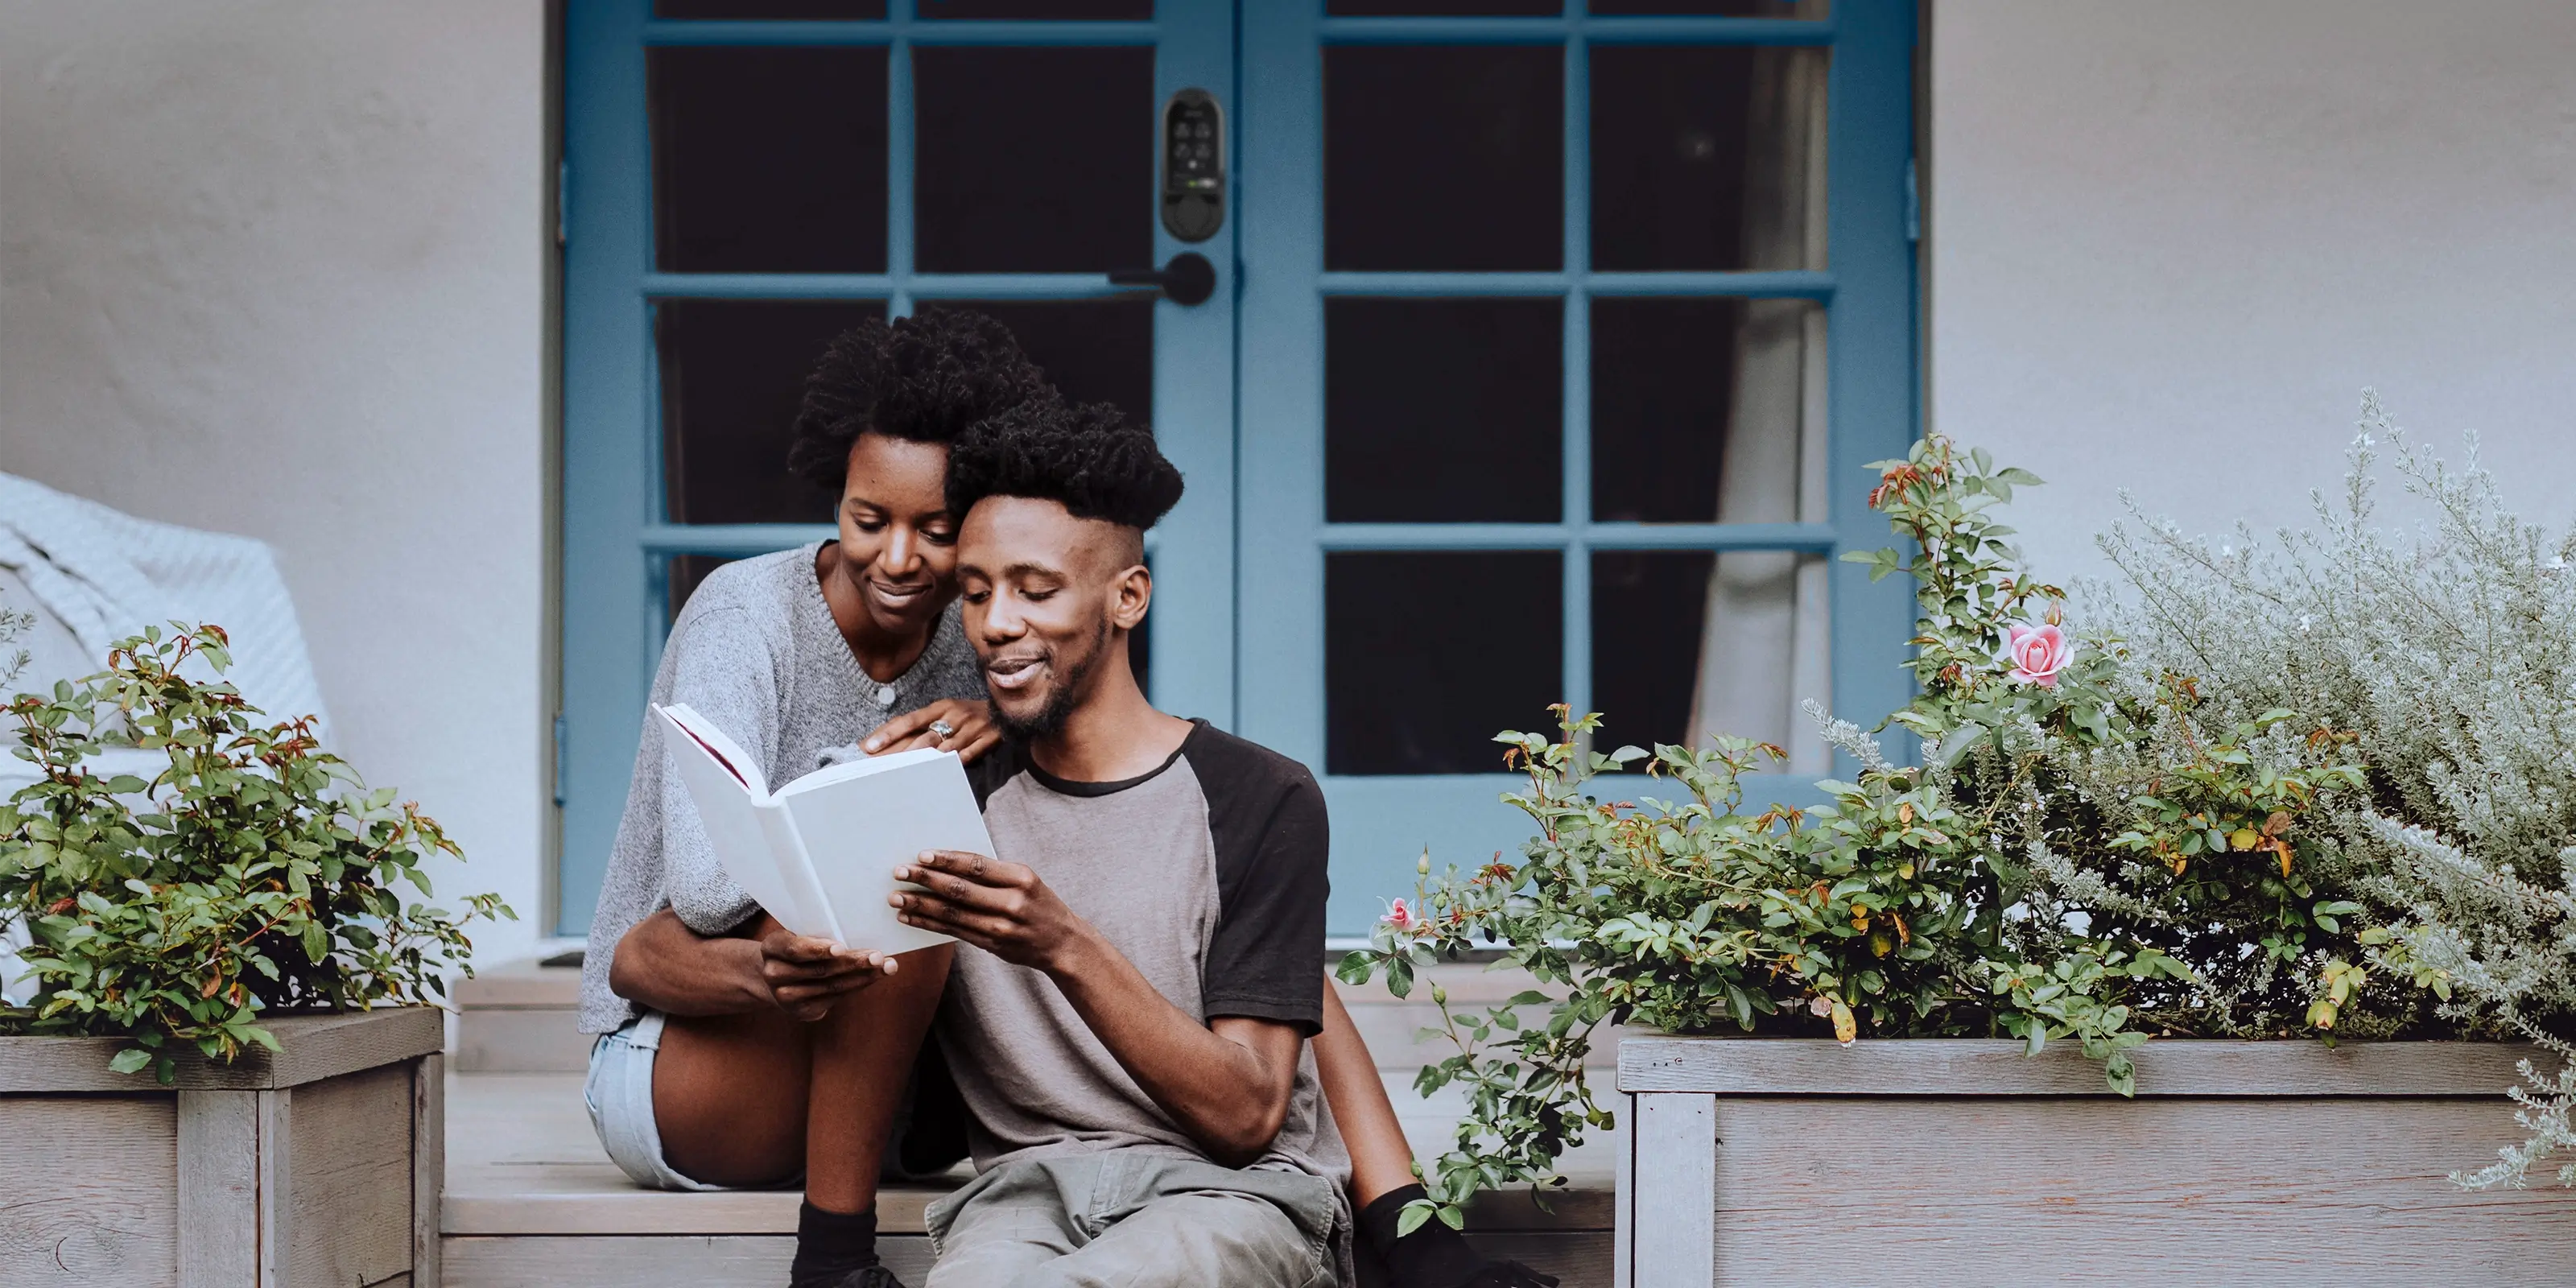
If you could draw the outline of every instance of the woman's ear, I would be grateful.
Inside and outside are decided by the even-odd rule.
[[[1153,591],[1152,574],[1144,564],[1137,564],[1120,573],[1112,588],[1111,611],[1111,624],[1121,630],[1132,631],[1140,625],[1147,615]]]

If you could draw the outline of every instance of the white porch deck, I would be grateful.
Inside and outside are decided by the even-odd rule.
[[[453,1288],[536,1288],[540,1285],[687,1285],[691,1288],[774,1288],[785,1281],[799,1198],[794,1192],[663,1193],[634,1188],[601,1152],[582,1106],[580,1069],[587,1045],[573,1029],[576,970],[530,966],[497,971],[466,984],[448,1086],[445,1193],[441,1225],[445,1283]],[[1469,1231],[1480,1247],[1562,1277],[1569,1288],[1608,1285],[1611,1273],[1611,1200],[1616,1140],[1590,1141],[1567,1160],[1574,1189],[1545,1212],[1519,1194],[1490,1195],[1473,1210]],[[1410,1088],[1414,1069],[1438,1048],[1412,1040],[1432,1008],[1423,1003],[1396,1003],[1375,988],[1344,991],[1345,1002],[1386,1068],[1391,1093],[1418,1152],[1433,1153],[1446,1141],[1459,1108],[1454,1098],[1424,1102]],[[880,1203],[881,1248],[907,1283],[920,1284],[930,1259],[921,1216],[937,1187],[908,1187],[884,1191]],[[1508,997],[1526,981],[1465,968],[1441,975],[1454,1000]],[[1611,1053],[1598,1055],[1606,1092]]]

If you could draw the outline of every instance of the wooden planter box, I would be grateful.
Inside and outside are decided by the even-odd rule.
[[[1621,1043],[1618,1086],[1628,1136],[1619,1161],[1616,1274],[1620,1288],[1721,1284],[1983,1284],[2044,1282],[2338,1284],[2576,1284],[2576,1196],[2536,1175],[2531,1190],[2466,1192],[2446,1177],[2493,1161],[2496,1147],[2521,1140],[2504,1093],[2530,1048],[2495,1044],[2154,1041],[2136,1052],[2137,1098],[2110,1096],[2096,1064],[2059,1047],[2028,1060],[2014,1040],[1867,1040],[1846,1048],[1829,1041],[1647,1037]]]
[[[108,1070],[114,1039],[0,1037],[0,1285],[219,1288],[438,1288],[437,1204],[442,1180],[443,1012],[433,1007],[271,1020],[283,1051],[252,1050],[230,1066],[183,1058],[175,1088]]]

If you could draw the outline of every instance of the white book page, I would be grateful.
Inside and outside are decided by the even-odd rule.
[[[796,933],[831,938],[835,931],[822,896],[802,858],[771,836],[787,822],[779,805],[754,794],[737,772],[759,781],[759,768],[737,745],[684,706],[665,708],[653,708],[664,721],[664,741],[718,860],[727,872],[765,911]],[[731,765],[722,760],[713,746],[728,748]],[[777,816],[775,822],[765,821],[764,815]]]
[[[892,754],[841,761],[812,771],[777,789],[775,796],[782,800],[792,795],[810,791],[836,783],[870,776],[934,759],[946,753],[934,748],[920,748]]]
[[[901,924],[887,900],[899,886],[891,872],[928,849],[949,849],[991,855],[994,849],[958,757],[952,752],[924,749],[879,759],[870,772],[808,785],[817,775],[798,780],[779,798],[794,819],[818,883],[849,947],[897,954],[950,941],[951,937]]]
[[[685,704],[653,707],[675,728],[680,742],[697,744],[699,750],[719,762],[739,778],[753,798],[764,799],[771,794],[759,761],[710,721]]]

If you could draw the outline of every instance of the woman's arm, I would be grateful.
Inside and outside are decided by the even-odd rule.
[[[861,952],[790,932],[765,914],[747,926],[747,934],[697,935],[666,906],[635,925],[619,942],[611,961],[610,987],[620,997],[668,1014],[688,1016],[737,1014],[776,1009],[808,1022],[822,1018],[840,998],[870,985],[882,974],[895,974],[900,963],[882,953]]]

